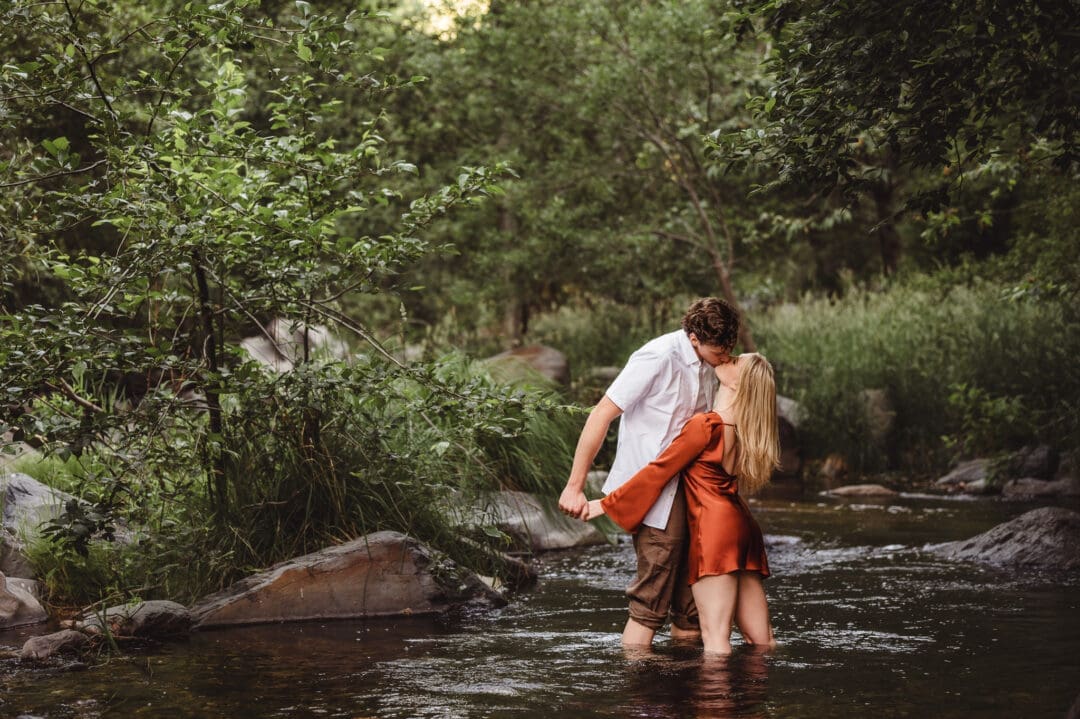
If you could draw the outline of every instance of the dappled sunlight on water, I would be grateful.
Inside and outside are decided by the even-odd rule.
[[[940,560],[926,547],[974,535],[1024,511],[1025,507],[1000,503],[902,497],[883,502],[847,502],[818,498],[805,502],[757,501],[753,507],[765,532],[774,576],[765,583],[780,646],[770,655],[741,644],[730,658],[704,658],[699,648],[676,644],[662,635],[651,652],[623,652],[618,637],[626,616],[622,593],[635,568],[630,542],[540,557],[540,584],[501,610],[448,617],[282,625],[198,633],[189,639],[87,667],[60,664],[27,670],[10,660],[0,661],[0,715],[57,718],[121,716],[144,717],[576,717],[876,717],[1063,717],[1080,690],[1080,581],[1073,577],[1016,573]],[[0,633],[0,644],[16,646],[31,632]]]

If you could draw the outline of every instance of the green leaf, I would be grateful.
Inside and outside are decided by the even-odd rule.
[[[305,62],[311,61],[313,56],[311,49],[304,44],[303,36],[298,36],[297,41],[297,54],[300,59]]]

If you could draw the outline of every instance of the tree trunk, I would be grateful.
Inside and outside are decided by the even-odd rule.
[[[204,387],[208,411],[211,435],[221,439],[223,432],[222,411],[220,401],[221,394],[216,339],[214,329],[214,315],[206,273],[200,253],[196,249],[193,253],[193,264],[199,296],[199,310],[202,323],[202,334],[197,351],[205,362],[207,371],[213,378],[211,382],[205,383]],[[222,511],[227,509],[228,499],[223,452],[219,452],[210,456],[210,476],[209,489]]]
[[[714,270],[717,276],[721,291],[721,297],[734,307],[739,314],[740,319],[739,332],[739,342],[744,352],[756,352],[756,345],[746,315],[741,308],[736,298],[731,284],[729,271],[719,252],[711,249],[710,253]]]
[[[875,184],[872,190],[872,195],[875,205],[877,223],[875,231],[878,236],[879,247],[883,271],[887,275],[893,275],[898,268],[901,252],[901,243],[899,234],[896,229],[893,217],[893,205],[894,187],[891,182],[886,181]]]

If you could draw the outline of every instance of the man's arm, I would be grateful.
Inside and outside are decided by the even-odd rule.
[[[559,500],[559,507],[562,512],[576,518],[583,519],[587,516],[588,502],[584,491],[587,474],[605,438],[611,424],[623,411],[610,399],[605,395],[590,413],[578,441],[575,452],[570,476]]]

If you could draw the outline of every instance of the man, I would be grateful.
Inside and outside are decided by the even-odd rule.
[[[570,476],[559,500],[560,511],[583,520],[588,510],[584,491],[586,476],[613,420],[621,415],[616,456],[602,491],[609,494],[660,454],[671,442],[692,415],[708,410],[717,385],[713,367],[728,362],[738,336],[739,318],[733,307],[720,298],[704,298],[693,303],[682,319],[682,329],[653,339],[635,352],[588,417],[577,444]],[[630,616],[622,634],[623,646],[650,645],[654,635],[671,615],[673,639],[695,639],[699,634],[696,610],[684,573],[687,532],[685,501],[676,476],[666,487],[633,538],[637,561],[636,579],[627,590]]]

